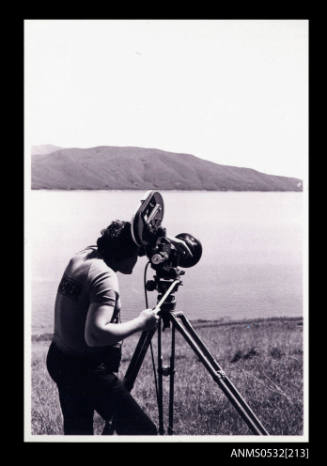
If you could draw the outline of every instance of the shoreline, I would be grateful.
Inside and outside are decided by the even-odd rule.
[[[301,189],[294,189],[280,190],[276,189],[258,190],[254,190],[250,189],[246,190],[240,189],[241,190],[231,189],[206,189],[186,188],[182,189],[170,188],[153,188],[153,190],[161,191],[182,192],[187,192],[191,191],[196,192],[215,192],[228,193],[232,192],[239,193],[245,192],[264,193],[270,193],[274,192],[281,193],[291,193],[295,192],[302,193],[304,192],[303,186]],[[143,192],[149,190],[148,188],[110,188],[106,189],[102,188],[59,188],[55,187],[51,188],[40,187],[40,188],[35,187],[31,187],[30,190],[33,191],[53,191],[66,192],[79,191],[77,192],[86,191],[101,191],[106,192],[123,191],[130,191]]]
[[[193,320],[189,319],[192,325],[196,329],[203,328],[218,327],[222,327],[246,325],[254,325],[280,323],[288,323],[292,322],[299,326],[303,325],[303,316],[291,317],[284,317],[279,317],[255,318],[250,319],[236,320],[225,321],[219,320],[215,320],[197,319]],[[53,334],[48,332],[47,333],[35,334],[31,334],[31,339],[32,343],[35,343],[47,341],[51,341]]]

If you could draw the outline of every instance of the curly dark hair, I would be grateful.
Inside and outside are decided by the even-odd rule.
[[[139,248],[134,244],[131,234],[131,226],[130,222],[118,220],[113,220],[109,226],[101,231],[101,236],[97,240],[97,244],[98,250],[102,257],[106,260],[110,259],[119,260],[131,257],[138,252]]]

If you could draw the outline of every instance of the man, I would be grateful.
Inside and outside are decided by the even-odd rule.
[[[132,240],[130,223],[118,220],[112,222],[102,233],[101,237],[97,239],[97,246],[91,246],[73,256],[66,268],[58,288],[55,306],[55,317],[54,336],[47,357],[47,368],[52,378],[57,384],[60,403],[64,421],[64,435],[93,435],[93,416],[95,409],[106,422],[114,416],[116,433],[122,435],[157,435],[157,430],[155,426],[126,389],[117,376],[121,355],[121,342],[134,333],[153,328],[158,322],[157,310],[145,309],[135,318],[123,323],[120,319],[120,303],[119,286],[116,272],[131,274],[137,261],[139,250]]]

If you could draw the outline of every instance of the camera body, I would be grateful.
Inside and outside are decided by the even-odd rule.
[[[202,253],[202,245],[198,240],[188,233],[182,233],[173,238],[167,236],[166,229],[161,226],[164,213],[164,204],[163,199],[160,193],[156,191],[148,191],[141,201],[141,204],[134,215],[131,222],[131,231],[133,240],[140,249],[140,255],[147,255],[152,267],[160,277],[168,279],[173,279],[182,273],[178,267],[188,268],[193,266],[200,260]],[[179,247],[181,240],[185,243],[190,253],[184,248]]]

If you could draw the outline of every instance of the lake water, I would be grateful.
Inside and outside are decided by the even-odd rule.
[[[302,315],[303,205],[303,193],[226,192],[170,191],[161,191],[165,205],[165,214],[163,224],[170,236],[183,232],[190,233],[202,241],[203,254],[199,264],[186,270],[181,287],[176,295],[178,309],[183,310],[190,319],[215,319],[236,320],[246,318]],[[26,207],[27,223],[25,242],[29,256],[29,266],[27,285],[31,287],[32,333],[52,332],[54,302],[57,286],[67,262],[72,254],[95,242],[101,229],[117,218],[130,220],[139,204],[143,191],[44,191],[31,191]],[[124,320],[135,317],[144,306],[143,270],[147,260],[144,256],[139,260],[131,276],[119,275]],[[153,291],[149,296],[151,305],[155,303],[156,295]],[[148,278],[153,277],[152,269],[148,269]]]

